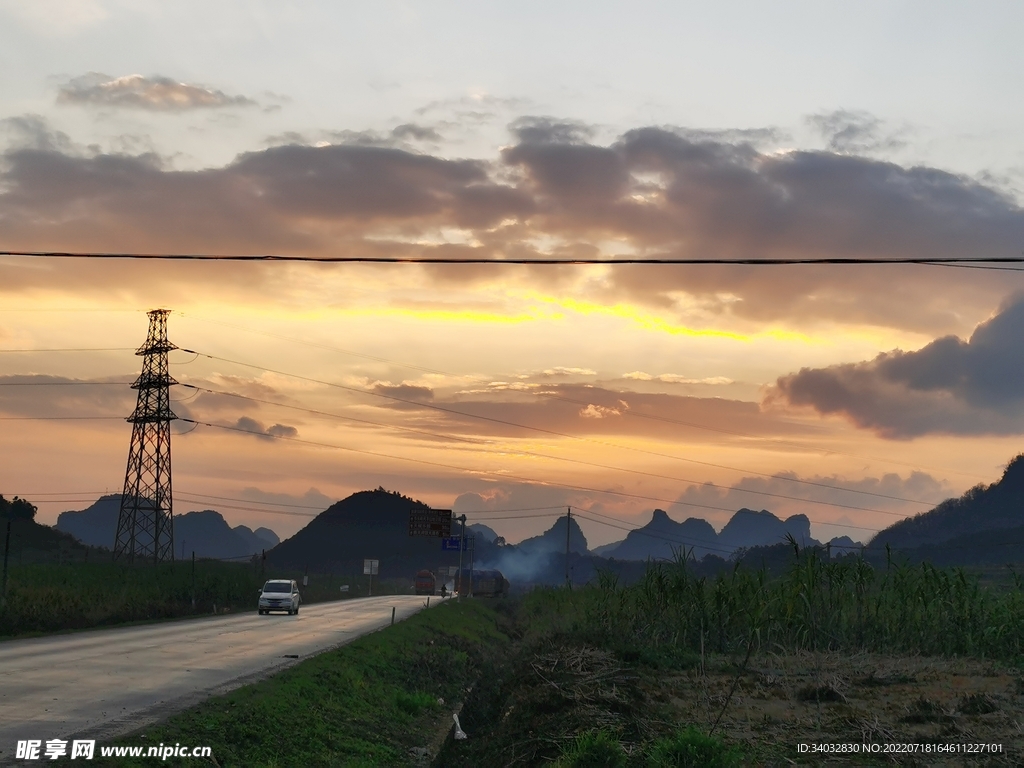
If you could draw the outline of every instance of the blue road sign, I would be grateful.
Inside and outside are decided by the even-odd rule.
[[[442,549],[449,551],[459,551],[460,547],[460,536],[453,536],[451,537],[446,537],[442,539]],[[462,551],[471,551],[473,548],[473,537],[466,537],[466,539],[462,541]]]

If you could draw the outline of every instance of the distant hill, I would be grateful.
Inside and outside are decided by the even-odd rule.
[[[954,544],[957,540],[981,536],[983,541],[996,542],[1004,538],[1003,531],[1024,528],[1024,453],[1014,458],[1007,466],[1000,480],[990,485],[977,485],[958,498],[945,500],[932,510],[898,522],[878,533],[869,544],[872,550],[883,550],[887,545],[895,551],[907,551],[921,547],[936,548],[944,544]]]
[[[655,509],[651,521],[642,527],[629,532],[623,541],[601,547],[594,552],[604,557],[625,560],[674,559],[675,551],[692,549],[694,558],[700,559],[710,552],[719,552],[718,535],[712,526],[704,519],[690,518],[682,522],[673,521],[664,510]]]
[[[110,551],[84,545],[71,535],[28,519],[16,519],[11,522],[11,540],[9,546],[9,561],[16,564],[94,561],[110,560]],[[6,520],[0,522],[0,554],[5,546]]]
[[[458,565],[458,551],[442,551],[440,538],[408,536],[409,511],[414,508],[427,509],[427,505],[397,493],[379,488],[373,491],[358,492],[331,506],[294,535],[267,552],[267,562],[274,566],[323,572],[347,573],[360,577],[364,559],[378,559],[381,578],[404,577],[412,578],[417,570],[425,568],[435,570],[440,566]],[[478,536],[473,558],[477,565],[501,548]],[[465,552],[464,559],[468,565],[472,556]]]
[[[177,558],[188,559],[194,550],[197,557],[220,558],[238,558],[260,553],[276,544],[277,537],[271,530],[269,538],[259,536],[247,526],[241,525],[231,528],[218,511],[210,510],[188,512],[183,515],[174,515],[174,535]]]
[[[467,525],[467,533],[471,533],[482,539],[484,539],[490,542],[494,542],[499,536],[495,531],[488,526],[480,523]]]
[[[828,542],[829,547],[833,557],[839,556],[850,553],[859,553],[863,548],[862,544],[853,540],[848,536],[835,537]]]
[[[811,538],[809,519],[801,513],[782,520],[767,510],[756,511],[744,508],[736,512],[719,534],[718,538],[719,546],[730,551],[757,546],[774,545],[784,541],[788,536],[792,536],[801,546],[818,543]]]
[[[526,539],[516,545],[516,549],[526,555],[532,555],[550,552],[559,552],[564,554],[566,550],[566,531],[567,517],[562,516],[556,519],[553,525],[541,535]],[[583,555],[589,554],[588,544],[585,536],[577,521],[572,519],[569,536],[569,551],[575,553]]]
[[[498,569],[514,584],[521,585],[533,583],[561,584],[565,577],[567,524],[567,518],[563,516],[556,519],[553,525],[542,534],[524,540],[518,544],[493,548],[488,552],[477,552],[477,567]],[[579,567],[581,574],[591,572],[593,568],[586,538],[577,521],[573,519],[569,528],[570,568]]]
[[[121,500],[121,494],[104,495],[86,509],[79,511],[68,511],[60,513],[55,528],[71,535],[84,544],[112,549],[114,544]]]
[[[175,557],[187,559],[194,550],[197,557],[218,558],[233,558],[259,553],[278,544],[280,539],[272,530],[262,527],[254,531],[243,524],[232,528],[216,510],[202,510],[174,516],[174,535]],[[112,549],[114,544],[121,500],[120,494],[110,494],[102,497],[85,510],[63,512],[58,517],[56,529],[71,535],[84,544]]]
[[[900,550],[900,555],[914,562],[927,562],[937,567],[978,566],[1001,566],[1024,563],[1024,526],[1010,529],[999,529],[997,533],[990,530],[964,535],[939,544],[930,544],[910,549]],[[876,549],[873,554],[876,559],[880,556]]]
[[[698,518],[689,518],[682,522],[673,521],[665,511],[658,509],[653,512],[651,522],[629,533],[623,541],[599,547],[593,553],[604,557],[624,560],[673,559],[677,550],[685,550],[698,560],[709,554],[725,558],[741,549],[779,544],[790,534],[801,546],[818,543],[810,536],[810,521],[805,515],[795,515],[783,520],[766,510],[756,511],[744,508],[735,513],[720,533],[706,521]]]

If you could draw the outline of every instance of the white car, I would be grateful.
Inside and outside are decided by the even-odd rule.
[[[272,611],[285,611],[290,615],[298,614],[301,600],[296,580],[268,580],[260,591],[258,606],[258,611],[260,615],[268,614]]]

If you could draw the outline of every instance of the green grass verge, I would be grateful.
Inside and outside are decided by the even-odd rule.
[[[468,688],[507,651],[511,641],[504,632],[504,620],[487,602],[469,601],[459,604],[449,602],[420,612],[402,622],[301,663],[266,680],[211,699],[156,726],[117,740],[117,744],[210,746],[218,766],[401,766],[417,764],[409,750],[427,746],[451,716],[452,704],[465,696]],[[149,765],[153,761],[119,759],[115,765]],[[172,759],[163,764],[190,764]],[[99,759],[99,765],[116,763]]]

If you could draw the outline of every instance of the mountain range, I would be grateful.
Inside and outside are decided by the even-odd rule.
[[[697,518],[689,518],[682,522],[675,522],[664,510],[656,509],[652,514],[652,519],[644,526],[629,532],[623,540],[595,548],[594,553],[603,557],[625,560],[673,559],[678,551],[699,560],[709,553],[727,558],[740,549],[777,544],[792,536],[800,545],[817,544],[811,537],[809,519],[804,515],[795,515],[783,520],[766,510],[756,511],[744,508],[735,513],[719,533],[707,521]]]
[[[196,557],[211,558],[238,558],[260,553],[277,545],[281,540],[271,529],[263,527],[253,530],[243,524],[231,528],[218,511],[202,510],[173,516],[175,557],[186,560],[194,550]],[[68,533],[84,544],[112,549],[116,534],[121,498],[120,494],[105,495],[85,510],[63,512],[58,517],[57,530]]]
[[[378,559],[381,577],[405,577],[422,568],[436,569],[458,564],[459,552],[443,551],[437,538],[408,536],[409,510],[428,506],[401,494],[380,489],[355,493],[325,510],[294,535],[282,542],[267,528],[230,527],[218,511],[202,510],[175,516],[175,544],[178,556],[237,557],[265,551],[269,562],[282,567],[361,574],[364,559]],[[464,565],[500,569],[513,580],[555,582],[565,578],[567,532],[570,568],[588,575],[609,564],[672,559],[681,553],[698,560],[719,561],[793,540],[802,546],[819,545],[811,536],[809,519],[800,513],[782,520],[767,510],[739,509],[719,532],[703,519],[673,520],[664,510],[654,509],[650,521],[618,541],[591,549],[576,519],[559,518],[543,533],[510,546],[490,527],[479,522],[468,526],[475,539],[474,552],[464,554]],[[1024,457],[1013,458],[998,482],[974,487],[960,497],[944,501],[930,511],[901,521],[878,533],[862,551],[871,558],[884,558],[886,550],[912,560],[926,560],[938,565],[1001,564],[1024,561]],[[121,497],[108,494],[86,509],[61,513],[56,528],[91,546],[112,546]],[[862,545],[842,536],[829,542],[834,555],[861,551]]]
[[[915,561],[928,561],[938,566],[961,565],[1000,565],[1024,561],[1024,453],[1010,461],[998,481],[989,485],[980,484],[968,490],[962,496],[944,501],[931,510],[900,521],[881,531],[868,543],[869,550],[875,558],[884,557],[885,548]]]

